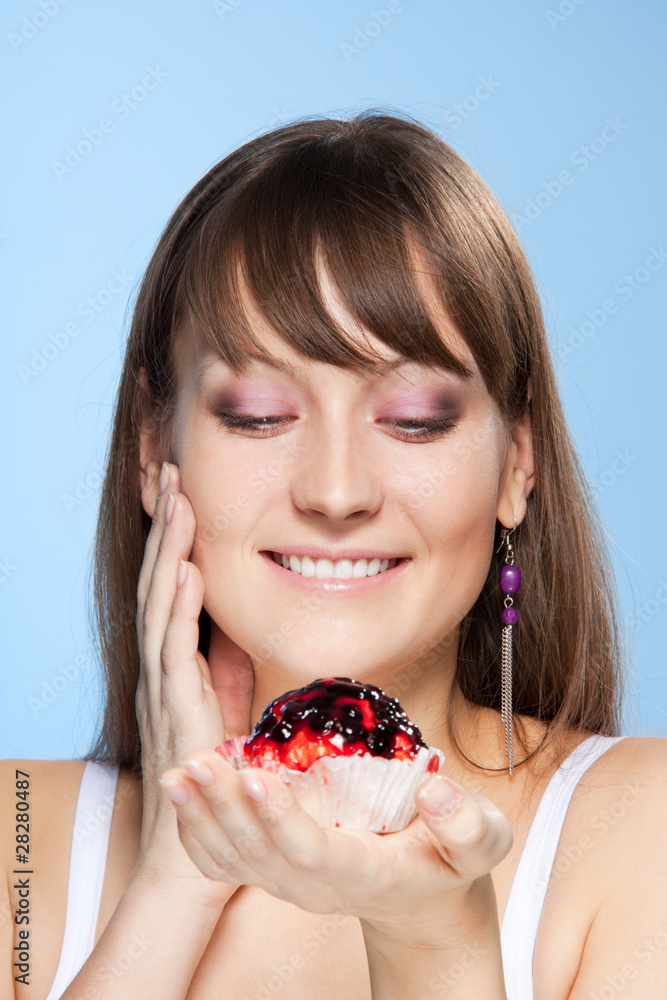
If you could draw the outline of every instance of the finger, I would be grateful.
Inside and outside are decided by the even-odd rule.
[[[210,783],[202,784],[200,790],[216,822],[205,831],[202,827],[200,842],[209,851],[214,850],[221,829],[227,841],[237,853],[239,862],[251,869],[256,874],[252,884],[265,886],[278,883],[286,884],[295,877],[288,862],[282,855],[273,841],[257,808],[256,793],[257,788],[256,769],[251,769],[251,773],[235,770],[215,752],[207,749],[184,755],[182,762],[186,769],[196,760],[199,766],[195,766],[193,774],[199,772],[203,763],[214,776]],[[281,782],[277,782],[278,787],[272,803],[273,811],[283,811],[292,804],[293,798]],[[228,852],[223,860],[234,863],[235,858]]]
[[[147,661],[145,650],[146,629],[145,624],[146,599],[159,544],[164,528],[164,516],[168,494],[164,493],[159,496],[156,502],[151,527],[147,541],[137,589],[136,632],[140,663],[140,669],[135,698],[135,707],[139,717],[146,712],[150,718],[159,707],[159,678],[156,665],[152,667]]]
[[[246,769],[237,772],[215,752],[208,751],[203,754],[199,753],[195,756],[209,765],[216,778],[213,783],[201,789],[216,820],[245,862],[260,880],[257,884],[280,884],[285,886],[294,881],[295,873],[271,836],[266,819],[290,809],[293,804],[293,797],[282,783],[278,782],[270,802],[266,801],[258,802],[258,797],[265,796],[265,787],[260,781],[258,769]],[[187,767],[193,756],[187,754],[182,763]]]
[[[299,807],[291,793],[281,781],[255,768],[236,771],[213,751],[200,751],[183,757],[183,765],[196,760],[208,765],[214,774],[214,782],[200,787],[211,813],[212,823],[206,811],[192,810],[195,836],[214,861],[232,877],[243,879],[244,883],[263,887],[280,898],[291,900],[302,898],[304,890],[317,897],[316,908],[328,913],[338,896],[329,886],[307,886],[315,872],[324,870],[330,846],[326,832]],[[190,824],[189,804],[183,807],[183,815]]]
[[[201,846],[187,824],[183,823],[175,808],[174,813],[174,821],[178,829],[178,834],[184,849],[197,869],[208,878],[215,881],[223,881],[233,885],[240,885],[241,883],[230,878],[221,878],[221,873],[208,854]]]
[[[199,623],[205,588],[203,578],[198,568],[191,562],[179,562],[177,589],[170,611],[160,653],[161,675],[160,689],[161,705],[167,708],[170,714],[177,715],[187,709],[187,728],[199,734],[203,743],[225,738],[220,714],[215,712],[216,725],[214,730],[209,730],[211,719],[211,704],[215,704],[215,696],[206,660],[198,649]]]
[[[420,815],[430,832],[434,845],[444,859],[463,880],[467,881],[485,875],[506,856],[512,846],[513,838],[511,826],[507,818],[490,800],[467,791],[451,779],[437,775],[421,786],[416,796],[416,802]]]
[[[195,835],[186,822],[181,812],[182,807],[173,800],[172,795],[180,794],[181,790],[185,788],[187,779],[183,777],[182,772],[166,771],[157,779],[174,807],[174,821],[177,826],[179,837],[184,848],[192,861],[203,874],[216,881],[225,881],[229,884],[239,885],[241,883],[231,878],[221,878],[220,870],[213,862],[211,858],[199,843]],[[179,792],[174,791],[178,788]]]
[[[320,884],[321,903],[327,903],[329,885],[342,890],[358,885],[360,879],[368,868],[365,843],[347,832],[324,829],[311,815],[302,808],[292,792],[278,777],[258,768],[245,768],[234,774],[252,801],[256,817],[261,823],[275,850],[248,858],[248,863],[265,878],[287,887],[291,883],[294,888],[313,878]],[[217,765],[214,759],[213,769],[230,769],[223,759]],[[221,820],[230,830],[230,820],[221,816]]]
[[[171,520],[164,526],[155,560],[149,589],[144,606],[142,630],[142,652],[150,690],[158,705],[161,683],[161,652],[167,627],[177,593],[179,559],[187,560],[192,548],[195,529],[195,518],[191,505],[183,493],[173,495]],[[194,574],[188,572],[191,581]],[[203,587],[200,594],[203,601]]]
[[[264,879],[248,862],[248,858],[256,857],[275,849],[257,819],[238,781],[238,772],[221,762],[229,774],[230,782],[216,782],[215,787],[206,787],[191,779],[183,768],[169,769],[160,776],[160,782],[166,786],[176,781],[187,788],[190,794],[188,802],[175,804],[179,814],[197,843],[208,859],[206,863],[207,871],[215,872],[215,878],[234,884],[245,884],[270,889],[276,888],[270,880]],[[196,758],[204,757],[201,751]]]
[[[137,591],[137,607],[138,637],[141,642],[141,630],[139,626],[143,619],[143,612],[160,541],[164,527],[164,517],[169,491],[179,490],[180,478],[178,467],[172,464],[165,463],[167,476],[165,480],[165,471],[155,463],[151,463],[152,475],[149,488],[151,496],[155,495],[155,501],[151,527],[146,542],[143,561],[138,580]]]

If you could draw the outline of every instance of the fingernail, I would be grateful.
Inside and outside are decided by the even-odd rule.
[[[191,777],[200,784],[204,786],[210,786],[215,780],[215,776],[210,766],[203,761],[197,760],[191,760],[187,761],[182,761],[181,764]]]
[[[441,817],[449,815],[455,810],[462,798],[461,792],[442,776],[435,776],[419,794],[421,802],[427,811],[433,815]]]
[[[190,793],[186,786],[177,781],[165,781],[158,779],[171,801],[180,805],[186,805],[190,800]]]
[[[174,496],[171,490],[168,495],[165,517],[165,522],[169,523],[173,512],[174,506]]]
[[[239,776],[247,794],[253,800],[259,802],[265,800],[267,796],[266,787],[258,776],[251,774],[247,772],[241,771]]]
[[[168,464],[165,460],[162,465],[159,478],[159,493],[162,494],[166,489],[168,485],[169,481],[169,469]]]
[[[179,559],[179,564],[177,582],[177,588],[180,589],[184,583],[187,572],[187,567],[183,559]]]

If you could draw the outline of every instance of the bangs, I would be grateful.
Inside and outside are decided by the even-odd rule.
[[[351,339],[327,309],[319,286],[323,267],[341,303],[361,329],[361,340],[367,330],[401,357],[471,378],[474,373],[469,364],[447,347],[426,304],[415,271],[427,269],[427,279],[455,324],[455,303],[447,302],[442,264],[431,251],[428,215],[409,184],[397,185],[398,176],[376,153],[360,152],[352,142],[332,144],[319,139],[285,151],[262,172],[238,181],[213,205],[208,207],[194,230],[177,289],[175,327],[189,315],[199,324],[207,344],[237,373],[245,370],[254,355],[289,370],[289,366],[268,354],[247,314],[248,297],[269,326],[302,356],[342,368],[381,374],[388,367],[385,359],[368,344],[367,350]]]

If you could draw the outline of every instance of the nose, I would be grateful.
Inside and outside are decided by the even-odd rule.
[[[313,429],[302,456],[296,463],[292,486],[292,500],[300,510],[310,515],[320,515],[334,522],[362,519],[375,513],[381,505],[384,491],[381,472],[369,453],[370,449],[361,442],[358,426],[353,426],[353,420],[340,416],[335,420],[323,421]]]

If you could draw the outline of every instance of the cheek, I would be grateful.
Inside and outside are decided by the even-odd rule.
[[[437,575],[439,587],[452,585],[450,593],[459,593],[465,612],[472,606],[487,577],[492,554],[495,533],[500,459],[496,425],[492,422],[478,429],[474,435],[459,437],[446,452],[422,467],[419,474],[404,482],[407,515],[412,519],[427,547]]]
[[[413,508],[415,520],[424,536],[431,541],[440,558],[466,566],[481,561],[488,567],[489,547],[493,544],[496,516],[496,482],[493,476],[484,477],[476,470],[475,475],[467,478],[462,474],[457,477],[455,484],[424,484],[421,491],[419,507]]]
[[[251,517],[255,495],[251,487],[253,468],[232,453],[221,459],[219,442],[213,433],[193,433],[183,443],[180,454],[181,491],[186,495],[193,509],[196,521],[195,538],[190,560],[201,569],[205,565],[207,553],[237,544],[238,537],[242,536]]]
[[[470,426],[450,441],[447,448],[426,453],[417,468],[403,467],[401,488],[404,492],[407,509],[442,525],[444,531],[455,530],[457,524],[466,525],[482,516],[484,523],[495,523],[500,466],[500,452],[499,429],[496,420],[490,418]]]

